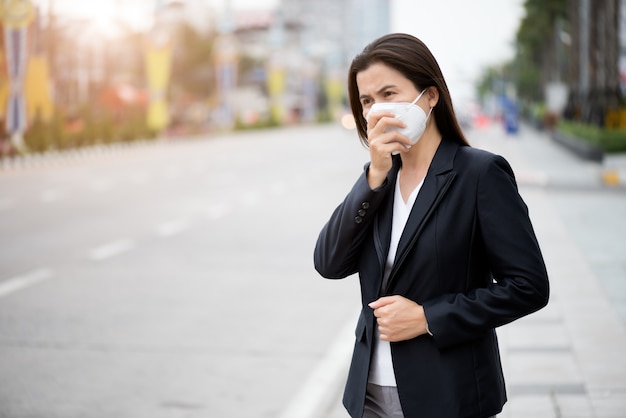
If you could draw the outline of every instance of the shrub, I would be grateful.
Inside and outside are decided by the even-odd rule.
[[[567,134],[589,142],[600,147],[607,153],[611,153],[626,152],[626,129],[603,128],[593,125],[585,124],[577,122],[563,120],[558,123],[558,129]]]

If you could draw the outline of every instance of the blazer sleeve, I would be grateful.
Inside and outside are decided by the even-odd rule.
[[[376,212],[382,203],[390,184],[394,184],[390,180],[392,169],[383,184],[379,188],[372,190],[367,181],[369,163],[365,165],[364,170],[342,203],[337,207],[320,233],[314,251],[314,262],[315,268],[323,277],[331,279],[341,279],[357,272],[360,250],[365,239],[370,236],[371,229]]]
[[[476,287],[464,293],[446,294],[424,303],[425,314],[435,343],[441,348],[465,342],[482,336],[490,330],[538,310],[548,304],[549,286],[545,264],[528,213],[528,209],[519,194],[512,169],[506,160],[500,156],[492,155],[478,173],[476,204],[477,225],[485,250],[485,259],[478,262],[486,263],[493,277],[493,282],[484,287]]]

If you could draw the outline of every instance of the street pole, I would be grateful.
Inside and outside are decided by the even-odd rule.
[[[9,90],[5,121],[5,127],[10,136],[12,146],[19,152],[25,152],[24,133],[27,127],[27,114],[24,85],[29,56],[28,40],[28,29],[35,17],[35,8],[30,0],[23,0],[5,3],[1,16],[4,30],[5,56],[9,78]]]
[[[580,61],[579,80],[580,92],[584,102],[589,89],[589,71],[588,67],[589,61],[589,44],[590,32],[589,17],[590,7],[589,0],[579,0],[580,12],[580,52],[579,57]]]

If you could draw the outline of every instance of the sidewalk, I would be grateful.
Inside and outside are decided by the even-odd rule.
[[[582,160],[551,140],[546,134],[525,126],[517,136],[508,137],[499,126],[469,132],[469,139],[473,146],[490,150],[507,158],[516,173],[521,193],[527,203],[544,256],[551,282],[551,298],[547,308],[499,329],[500,344],[509,400],[499,418],[557,418],[561,417],[608,418],[626,417],[626,162],[625,156],[609,157],[601,164]],[[347,418],[347,414],[340,404],[342,386],[335,401],[324,418]],[[604,177],[607,170],[619,175],[620,184],[609,188]]]

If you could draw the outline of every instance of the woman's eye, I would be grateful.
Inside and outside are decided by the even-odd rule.
[[[383,97],[389,97],[393,95],[394,93],[389,91],[387,93],[386,91],[383,95],[385,96]]]

